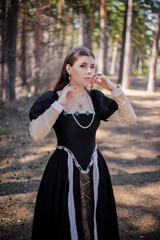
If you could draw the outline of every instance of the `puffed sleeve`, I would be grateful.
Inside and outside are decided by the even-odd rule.
[[[47,136],[56,120],[63,109],[63,106],[57,101],[59,97],[57,93],[53,91],[48,91],[39,97],[35,102],[31,108],[29,112],[29,117],[31,121],[29,131],[30,129],[30,134],[34,141],[40,141],[42,140]]]
[[[30,120],[35,119],[36,119],[42,114],[50,107],[52,103],[58,99],[58,96],[56,92],[54,91],[49,91],[45,93],[38,97],[38,98],[34,103],[31,108],[29,112],[29,116]]]
[[[137,118],[132,106],[129,101],[127,97],[125,95],[121,87],[117,85],[117,89],[111,91],[112,96],[117,103],[118,105],[118,110],[107,119],[109,121],[120,123],[129,124],[135,123],[137,120]]]
[[[108,118],[118,109],[118,105],[115,100],[109,98],[104,95],[101,91],[94,89],[95,90],[91,90],[91,96],[96,113],[98,114],[101,120],[106,121],[107,121],[107,117]]]

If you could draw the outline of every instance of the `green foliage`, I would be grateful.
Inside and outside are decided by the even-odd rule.
[[[110,0],[108,2],[107,10],[108,18],[108,32],[110,36],[114,39],[115,38],[115,34],[118,34],[120,38],[119,39],[121,43],[122,38],[123,26],[125,10],[125,5],[124,1],[120,1]]]
[[[0,129],[0,135],[4,135],[6,132],[4,129]]]
[[[69,48],[78,45],[79,30],[80,22],[79,15],[81,11],[85,16],[85,23],[84,25],[86,32],[88,28],[88,20],[94,13],[94,19],[93,44],[94,48],[99,48],[100,28],[100,0],[65,0],[64,6],[62,6],[62,14],[59,20],[58,17],[58,10],[59,0],[55,0],[49,1],[41,0],[42,5],[42,33],[44,29],[50,35],[48,41],[41,41],[43,50],[42,51],[42,59],[48,45],[51,51],[51,57],[54,57],[57,41],[62,50],[63,53],[67,52]],[[157,16],[160,0],[136,0],[134,6],[133,36],[133,55],[135,56],[136,62],[143,58],[143,70],[146,71],[146,65],[145,61],[150,57],[152,44],[153,42],[155,27],[157,23]],[[119,34],[119,53],[121,50],[122,36],[123,32],[125,11],[126,5],[126,0],[107,0],[107,34],[108,44],[113,44],[116,34]],[[29,35],[28,36],[28,50],[32,41],[34,41],[35,17],[36,8],[34,0],[28,0],[28,7],[27,32],[34,33]],[[39,80],[37,75],[32,83],[36,87]],[[19,35],[19,40],[17,41],[18,47],[17,49],[21,49],[20,45],[21,43],[21,35]],[[21,19],[20,17],[18,26],[19,30],[18,32],[21,33]],[[60,27],[57,31],[57,23],[60,23]],[[33,54],[29,53],[29,57],[31,58]],[[32,48],[34,51],[34,43]]]

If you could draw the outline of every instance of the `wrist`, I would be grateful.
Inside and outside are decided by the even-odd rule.
[[[125,94],[124,93],[120,85],[117,84],[116,87],[116,89],[115,89],[111,91],[110,91],[113,97],[117,97],[121,95],[121,94]]]
[[[63,99],[59,98],[57,101],[58,103],[64,107],[65,103],[64,103]]]
[[[117,86],[115,85],[108,88],[109,91],[113,91],[117,89]]]
[[[50,105],[60,113],[63,111],[64,107],[59,101],[56,101]]]
[[[105,77],[106,87],[109,91],[113,91],[117,89],[117,85],[112,82],[106,75]]]
[[[119,87],[117,85],[112,82],[111,83],[108,87],[109,92],[110,91],[113,91],[117,89]]]

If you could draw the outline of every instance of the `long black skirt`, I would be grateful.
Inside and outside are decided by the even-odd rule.
[[[42,178],[37,196],[33,221],[32,240],[71,240],[71,234],[68,210],[68,191],[69,187],[68,176],[68,168],[67,164],[68,156],[66,152],[62,150],[56,149],[49,161],[47,165]],[[105,161],[98,149],[99,186],[98,189],[98,199],[96,216],[98,236],[98,240],[119,240],[118,226],[115,202],[111,182],[110,175]],[[94,240],[94,225],[92,216],[94,207],[90,205],[94,204],[93,197],[94,199],[93,184],[93,168],[90,169],[89,176],[90,181],[88,185],[92,189],[88,190],[91,194],[88,195],[93,199],[89,200],[89,205],[86,204],[86,208],[84,212],[83,194],[84,194],[86,190],[83,191],[83,184],[79,184],[82,182],[82,177],[78,168],[74,166],[74,185],[73,187],[76,217],[76,221],[78,236],[78,240]],[[89,230],[89,235],[85,233],[84,221],[85,217],[83,213],[88,209],[88,215],[90,220],[88,222]]]

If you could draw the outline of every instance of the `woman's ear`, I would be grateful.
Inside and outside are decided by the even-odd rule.
[[[70,69],[71,67],[68,63],[66,66],[66,70],[70,76]]]

